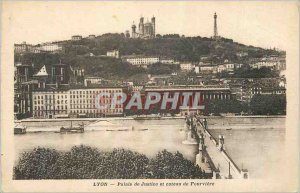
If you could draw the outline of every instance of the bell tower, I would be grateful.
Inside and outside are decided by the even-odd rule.
[[[152,34],[155,39],[156,34],[154,33],[156,33],[155,30],[155,18],[154,15],[151,19],[151,21],[153,29],[153,34]]]

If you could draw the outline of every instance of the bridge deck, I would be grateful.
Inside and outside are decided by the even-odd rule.
[[[218,168],[219,169],[221,178],[224,179],[229,177],[229,162],[230,164],[230,173],[233,179],[237,179],[242,178],[242,176],[239,170],[239,169],[233,161],[226,152],[222,151],[217,147],[216,142],[216,141],[210,133],[205,129],[203,124],[202,124],[198,126],[197,125],[198,136],[200,131],[204,134],[205,143],[207,152],[216,168]]]

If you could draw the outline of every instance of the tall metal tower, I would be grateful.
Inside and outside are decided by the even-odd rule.
[[[217,39],[218,37],[217,23],[217,15],[215,11],[214,16],[214,39]]]

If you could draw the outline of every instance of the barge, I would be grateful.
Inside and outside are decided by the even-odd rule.
[[[84,124],[80,124],[79,126],[75,127],[72,126],[72,122],[71,121],[71,126],[69,127],[61,127],[60,129],[60,133],[84,133]]]

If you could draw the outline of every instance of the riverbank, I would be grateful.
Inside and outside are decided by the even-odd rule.
[[[84,125],[86,131],[93,130],[123,130],[131,130],[136,129],[135,126],[137,124],[143,125],[143,130],[149,129],[145,123],[148,121],[155,122],[156,125],[164,125],[166,122],[174,120],[183,121],[185,117],[183,116],[171,117],[158,117],[152,116],[146,117],[142,116],[138,117],[120,117],[98,118],[75,118],[53,119],[26,119],[20,120],[15,122],[16,125],[20,124],[27,127],[27,132],[47,132],[45,131],[55,132],[59,131],[61,127],[67,127],[73,125],[73,126]],[[266,128],[265,123],[273,125],[271,129],[282,127],[282,122],[285,122],[285,116],[205,116],[208,121],[208,129],[249,129],[250,126],[257,129],[262,129]]]
[[[147,120],[174,119],[183,119],[186,117],[184,116],[166,116],[162,117],[150,116],[131,116],[129,117],[115,117],[95,118],[71,118],[43,119],[38,119],[30,118],[19,120],[15,120],[15,123],[30,122],[45,122],[45,121],[49,122],[68,121],[97,121],[116,120]],[[287,116],[279,115],[250,115],[242,116],[238,115],[240,116],[203,116],[203,118],[207,118],[211,119],[216,118],[262,118],[284,118]]]

